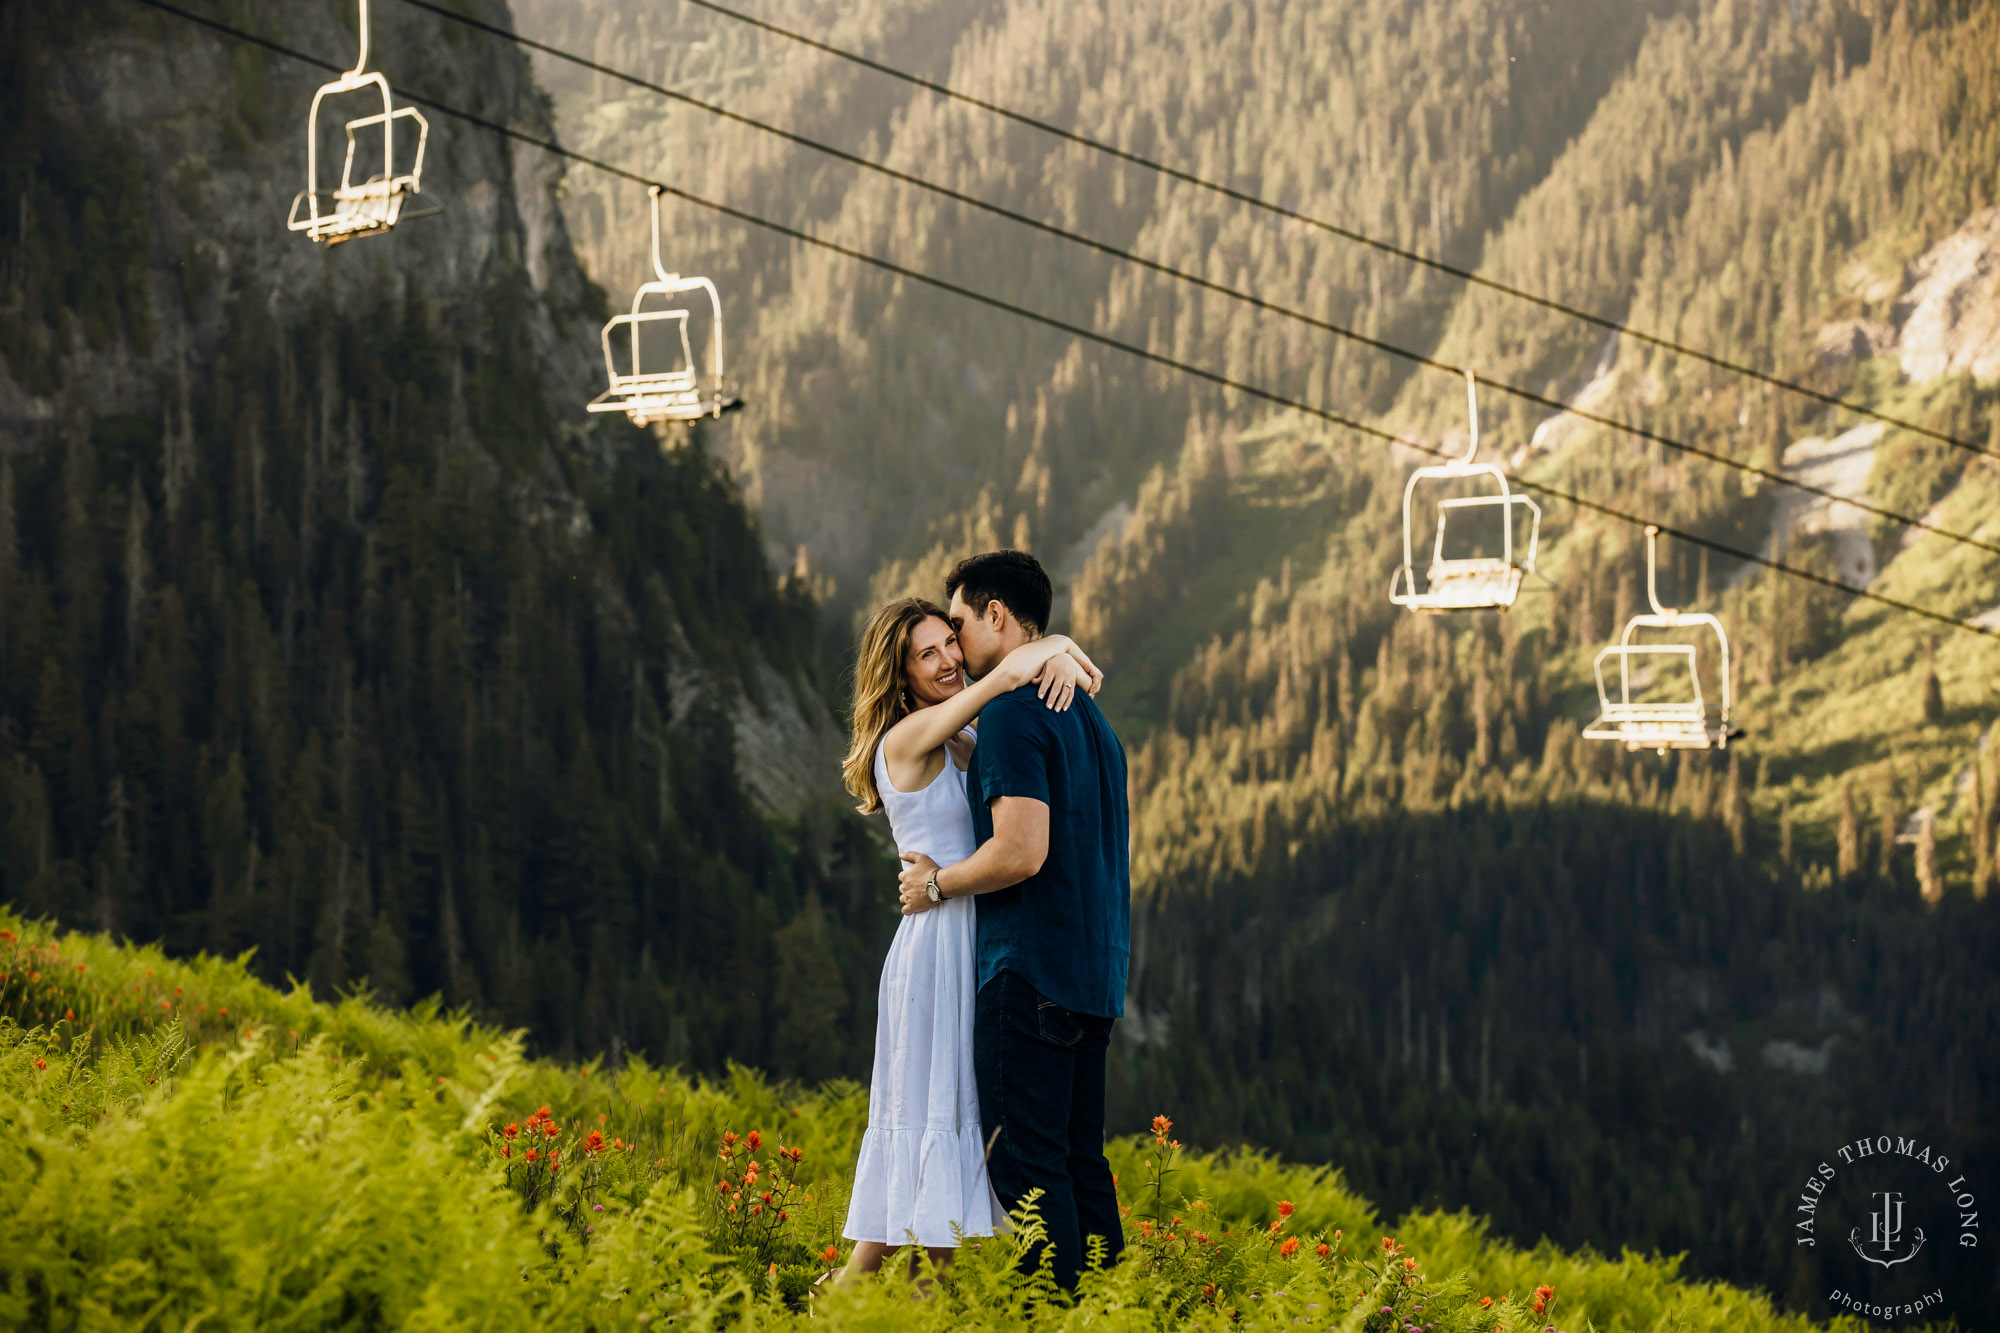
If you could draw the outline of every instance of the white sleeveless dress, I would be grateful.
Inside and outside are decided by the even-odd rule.
[[[973,1021],[976,986],[974,901],[966,896],[902,919],[885,961],[879,986],[877,1034],[867,1128],[860,1150],[844,1233],[849,1240],[945,1247],[956,1245],[955,1234],[980,1237],[1005,1228],[1008,1220],[988,1181],[973,1067]],[[941,868],[967,857],[976,849],[964,773],[947,754],[942,772],[923,790],[903,794],[891,784],[883,754],[878,746],[873,772],[898,850],[928,854]]]

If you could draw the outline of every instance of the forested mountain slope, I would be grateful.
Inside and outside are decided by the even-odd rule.
[[[1670,541],[1662,548],[1662,595],[1725,616],[1746,737],[1725,755],[1662,762],[1581,742],[1596,703],[1589,658],[1644,601],[1644,549],[1628,528],[1550,506],[1539,580],[1510,617],[1416,622],[1386,605],[1408,457],[685,207],[675,210],[676,265],[717,275],[743,334],[732,349],[758,404],[727,432],[770,536],[842,616],[888,592],[931,590],[948,559],[982,544],[1031,544],[1062,572],[1062,617],[1113,669],[1105,702],[1132,742],[1140,932],[1120,1105],[1130,1112],[1168,1087],[1212,1129],[1339,1161],[1381,1199],[1471,1205],[1515,1234],[1691,1250],[1698,1266],[1812,1300],[1818,1277],[1785,1241],[1790,1163],[1840,1124],[1903,1114],[1986,1148],[2000,1086],[1992,1024],[1996,789],[1991,643]],[[1953,3],[1273,3],[1244,6],[849,6],[839,19],[781,2],[755,13],[1268,198],[1985,444],[2000,438],[1980,323],[1995,265],[1984,210],[2000,199],[2000,25],[1991,6]],[[1767,469],[1827,484],[1992,542],[1992,463],[1784,395],[1121,166],[694,9],[525,0],[516,13],[529,34],[1388,340]],[[1092,256],[551,61],[543,69],[565,134],[593,152],[1033,308],[1445,446],[1464,442],[1462,383]],[[1797,502],[1772,486],[1482,389],[1487,447],[1530,477],[1961,617],[2000,604],[2000,568],[1986,553]],[[637,192],[578,178],[564,204],[594,270],[616,292],[636,277],[644,236]]]
[[[856,1068],[873,1024],[870,961],[883,940],[878,855],[821,782],[832,725],[809,650],[813,609],[774,578],[734,487],[698,446],[666,451],[639,431],[584,422],[602,300],[569,249],[552,159],[433,116],[424,182],[448,212],[327,251],[283,229],[304,171],[305,108],[322,74],[122,0],[0,10],[0,447],[0,900],[185,952],[254,950],[263,976],[308,978],[323,996],[363,980],[389,1000],[435,992],[494,1021],[528,1026],[547,1050],[645,1049],[712,1068],[729,1055],[817,1076]],[[546,110],[523,60],[409,8],[375,5],[374,59],[400,84],[446,92],[482,115],[546,130]],[[214,13],[343,63],[353,59],[353,5],[288,4],[281,30],[266,6],[214,6]]]

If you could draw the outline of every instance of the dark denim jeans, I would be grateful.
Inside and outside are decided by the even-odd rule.
[[[1106,1055],[1113,1018],[1074,1013],[1045,999],[1017,973],[1001,971],[978,991],[975,1011],[974,1060],[983,1131],[991,1146],[988,1157],[990,1181],[1006,1209],[1014,1210],[1031,1190],[1040,1189],[1039,1212],[1047,1227],[1054,1275],[1065,1288],[1074,1289],[1086,1255],[1086,1236],[1104,1237],[1107,1266],[1118,1258],[1123,1242],[1115,1189],[1104,1147]],[[1030,1267],[1039,1261],[1039,1250],[1025,1257]]]

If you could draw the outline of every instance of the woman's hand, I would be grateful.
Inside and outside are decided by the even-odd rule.
[[[1045,665],[1059,656],[1066,656],[1074,662],[1082,673],[1076,680],[1088,682],[1085,689],[1094,696],[1103,681],[1102,673],[1082,650],[1066,636],[1057,634],[1044,637],[1023,645],[1009,653],[996,668],[996,673],[1005,673],[1006,687],[1011,689],[1042,680]]]
[[[1090,678],[1072,657],[1065,652],[1051,657],[1043,664],[1035,680],[1038,696],[1051,711],[1065,711],[1070,707],[1078,684],[1084,684],[1088,690]]]

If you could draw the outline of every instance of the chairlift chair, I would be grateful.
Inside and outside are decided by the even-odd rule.
[[[1729,740],[1744,733],[1730,726],[1732,691],[1729,642],[1721,622],[1713,615],[1662,607],[1657,595],[1656,552],[1658,527],[1647,526],[1647,594],[1652,612],[1635,615],[1624,627],[1619,643],[1602,648],[1593,661],[1601,714],[1582,734],[1586,739],[1620,742],[1629,750],[1654,749],[1663,755],[1670,749],[1725,749]],[[1677,629],[1694,626],[1712,629],[1720,652],[1721,706],[1719,716],[1711,722],[1701,686],[1701,657],[1694,643],[1635,643],[1634,633],[1641,629]],[[1633,699],[1635,668],[1669,666],[1684,662],[1691,684],[1688,698],[1638,701]],[[1606,684],[1606,663],[1617,660],[1620,688],[1614,700]]]
[[[310,107],[308,123],[308,163],[306,189],[293,199],[287,229],[305,232],[312,241],[332,246],[362,236],[387,232],[402,220],[442,212],[442,204],[419,205],[412,202],[421,192],[421,175],[429,122],[415,106],[394,107],[389,83],[381,72],[366,72],[370,35],[369,0],[359,0],[359,54],[355,67],[318,90]],[[346,121],[346,153],[339,185],[333,190],[322,190],[317,167],[320,110],[327,97],[374,88],[380,95],[382,111]],[[358,136],[379,127],[382,141],[382,171],[357,182],[354,178]],[[395,171],[397,121],[414,121],[418,135],[410,170],[403,175]]]
[[[650,187],[652,218],[651,262],[656,278],[638,287],[629,313],[616,316],[603,327],[602,341],[609,387],[586,406],[593,413],[624,412],[635,425],[644,426],[656,421],[692,422],[742,407],[741,398],[727,391],[722,352],[722,313],[716,288],[709,279],[667,272],[660,255],[660,186]],[[711,310],[711,369],[705,389],[688,333],[689,309],[676,307],[647,310],[643,307],[649,297],[671,298],[694,291],[706,292]],[[678,364],[666,369],[646,367],[643,359],[642,332],[666,324],[678,338],[681,353]],[[627,334],[630,370],[621,375],[614,352],[614,337],[622,328]]]
[[[1530,497],[1513,491],[1503,470],[1494,464],[1475,462],[1480,441],[1475,376],[1469,368],[1465,372],[1470,422],[1470,443],[1464,458],[1415,470],[1407,481],[1403,503],[1403,561],[1392,577],[1390,602],[1418,612],[1441,612],[1511,608],[1525,575],[1533,572],[1542,510]],[[1452,481],[1473,477],[1490,478],[1498,488],[1495,493],[1447,498],[1439,501],[1436,532],[1423,590],[1418,589],[1414,571],[1413,500],[1420,487],[1434,481]],[[1502,551],[1498,558],[1483,556],[1447,558],[1444,551],[1449,518],[1464,511],[1489,511],[1497,509],[1501,524]],[[1523,558],[1516,562],[1516,505],[1526,508],[1530,528]]]

